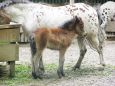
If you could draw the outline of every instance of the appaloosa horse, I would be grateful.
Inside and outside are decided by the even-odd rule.
[[[106,26],[110,23],[108,22],[115,21],[115,2],[113,1],[108,1],[104,3],[105,4],[99,5],[97,7],[97,9],[100,15],[99,14],[101,21],[101,27],[104,29],[106,29]]]
[[[1,3],[0,2],[0,6],[1,10],[5,10],[3,11],[10,16],[13,22],[21,23],[23,29],[28,36],[28,37],[33,35],[33,32],[36,31],[37,28],[47,27],[47,28],[51,27],[54,28],[62,25],[66,22],[71,19],[75,16],[76,16],[80,17],[83,21],[84,25],[84,29],[87,34],[86,40],[88,41],[92,48],[96,50],[99,54],[100,59],[100,63],[103,67],[105,65],[103,57],[102,48],[102,44],[100,44],[100,36],[101,37],[105,37],[100,35],[104,35],[99,33],[103,32],[102,31],[102,29],[100,27],[98,17],[96,10],[92,7],[86,4],[82,3],[74,3],[76,4],[62,6],[54,7],[48,5],[44,5],[39,3],[34,3],[27,0],[8,0]],[[80,50],[80,56],[77,63],[76,64],[73,69],[79,68],[86,52],[87,51],[85,41],[84,43],[85,38],[79,36],[78,39],[78,43]],[[32,41],[32,37],[30,43],[32,50],[32,55],[35,55],[36,51],[36,48],[35,43],[36,42]],[[42,68],[40,69],[44,69],[42,59],[39,59],[42,61],[38,64],[43,66],[40,67]],[[103,38],[101,38],[101,39],[105,39]]]

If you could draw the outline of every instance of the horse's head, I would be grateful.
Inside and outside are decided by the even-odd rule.
[[[5,0],[1,3],[0,4],[0,9],[2,9],[9,6],[13,4],[22,3],[29,3],[31,1],[29,0]]]
[[[4,11],[0,10],[0,24],[9,24],[11,20],[10,18]]]

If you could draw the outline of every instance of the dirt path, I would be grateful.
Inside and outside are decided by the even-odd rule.
[[[115,41],[107,41],[104,48],[104,58],[107,65],[105,68],[105,70],[100,72],[100,71],[97,70],[97,67],[99,63],[99,58],[98,53],[92,50],[87,46],[88,50],[83,61],[82,65],[80,70],[72,71],[71,68],[77,61],[77,60],[79,56],[79,49],[76,43],[71,45],[71,46],[66,53],[65,64],[65,72],[67,76],[68,77],[61,78],[63,79],[58,79],[57,75],[55,70],[51,73],[48,71],[45,72],[49,75],[49,78],[45,78],[44,80],[40,80],[27,84],[27,86],[115,86],[115,53]],[[46,65],[49,64],[54,64],[58,65],[58,51],[54,51],[52,50],[46,49],[43,55],[44,64]],[[16,62],[19,63],[29,65],[30,65],[30,59],[31,55],[29,45],[24,45],[20,47],[20,52],[19,54],[20,62]],[[111,74],[108,74],[109,73]]]

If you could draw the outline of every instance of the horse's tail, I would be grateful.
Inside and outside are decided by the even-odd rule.
[[[98,34],[98,38],[100,43],[103,43],[104,41],[107,37],[106,38],[105,28],[102,27],[103,22],[104,24],[103,19],[100,12],[100,6],[102,5],[99,4],[97,5],[94,6],[94,7],[97,13],[98,17],[99,27]]]
[[[1,3],[0,4],[0,9],[4,8],[10,5],[18,3],[30,3],[30,1],[28,0],[6,0]]]
[[[101,25],[103,22],[103,20],[100,13],[100,6],[102,5],[99,4],[97,5],[95,5],[94,8],[96,11],[98,16],[99,24]]]

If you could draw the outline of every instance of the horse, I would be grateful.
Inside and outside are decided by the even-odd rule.
[[[22,27],[24,31],[30,39],[30,44],[32,52],[32,56],[34,56],[36,52],[36,47],[35,42],[32,38],[33,32],[37,29],[44,27],[49,28],[55,28],[60,26],[71,19],[75,16],[77,16],[81,18],[84,24],[84,30],[87,34],[87,38],[79,36],[77,37],[78,43],[80,50],[80,56],[78,60],[78,61],[73,68],[74,71],[76,68],[80,68],[81,63],[87,50],[85,41],[86,39],[91,46],[91,48],[97,51],[99,55],[100,59],[100,63],[102,66],[103,68],[105,65],[105,61],[104,63],[102,48],[102,42],[100,45],[100,37],[104,37],[105,36],[101,36],[100,32],[102,32],[102,30],[100,27],[97,13],[95,9],[89,5],[84,3],[76,3],[74,4],[61,6],[55,7],[50,6],[41,4],[39,3],[34,3],[27,0],[5,0],[7,1],[3,1],[0,5],[1,10],[2,10],[7,14],[8,14],[13,22],[16,22],[22,24]],[[43,64],[42,59],[41,57],[40,61],[41,60],[39,64]],[[43,65],[42,68],[40,69],[44,69]]]
[[[101,24],[100,22],[102,29],[106,30],[107,25],[111,22],[114,22],[115,20],[115,2],[113,1],[108,1],[104,3],[104,4],[96,6],[98,7],[96,8],[100,15],[99,14],[101,22]]]
[[[42,55],[45,48],[49,48],[53,50],[59,50],[59,66],[57,72],[57,73],[60,79],[63,76],[65,76],[63,69],[64,61],[65,58],[64,57],[65,53],[70,45],[72,41],[75,37],[76,36],[80,35],[81,36],[85,37],[86,35],[86,33],[84,33],[84,25],[80,17],[79,19],[76,15],[75,18],[72,19],[66,22],[61,26],[56,28],[41,28],[37,29],[34,33],[34,38],[36,45],[37,50],[35,55],[33,57],[33,67],[32,74],[35,79],[38,77],[41,79],[43,74],[42,75],[42,71],[39,69],[37,69],[41,67],[40,66],[41,66],[43,65],[39,65],[39,67],[38,66],[38,62],[40,63],[40,58],[42,58]]]
[[[5,24],[10,24],[11,20],[9,16],[5,13],[2,11],[0,11],[0,18],[1,22],[0,20],[0,25]]]

